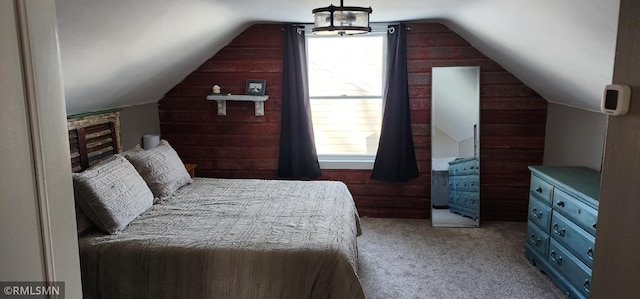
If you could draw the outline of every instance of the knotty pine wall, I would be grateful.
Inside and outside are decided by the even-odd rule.
[[[345,181],[353,195],[361,215],[380,217],[430,218],[430,98],[431,66],[481,66],[481,219],[486,220],[505,220],[526,221],[529,175],[527,165],[542,164],[547,102],[508,72],[478,51],[444,25],[433,23],[412,23],[407,35],[412,126],[420,176],[406,183],[395,184],[369,180],[369,170],[324,170],[321,179]],[[162,137],[171,143],[185,162],[199,164],[195,174],[202,177],[248,178],[276,179],[278,160],[282,75],[282,24],[262,24],[250,27],[188,76],[159,101],[160,124]],[[246,79],[267,79],[266,91],[270,98],[265,104],[265,116],[255,117],[253,102],[227,102],[227,116],[217,116],[216,103],[205,99],[214,84],[220,85],[224,93],[243,94]]]

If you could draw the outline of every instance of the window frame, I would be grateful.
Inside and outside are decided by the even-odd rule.
[[[321,169],[342,169],[365,170],[372,170],[374,165],[376,154],[318,154],[318,161]],[[342,97],[350,99],[381,99],[381,113],[380,117],[382,118],[384,114],[385,101],[384,97],[386,86],[387,54],[387,32],[389,23],[377,23],[371,24],[372,32],[367,34],[369,36],[383,36],[381,87],[381,92],[380,96],[347,96],[343,95],[329,96],[310,96],[309,100],[318,99],[334,99]],[[305,27],[306,59],[309,67],[308,38],[325,38],[330,36],[313,35],[311,30],[314,25],[306,25]],[[353,37],[360,37],[360,35],[356,35]]]

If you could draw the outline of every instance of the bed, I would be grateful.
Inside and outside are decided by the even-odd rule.
[[[332,181],[309,181],[191,178],[168,143],[164,140],[158,148],[147,151],[138,148],[124,153],[117,153],[117,145],[111,155],[101,156],[101,161],[74,173],[74,183],[79,219],[79,246],[84,298],[365,298],[357,273],[357,235],[361,234],[359,219],[352,197],[344,183]],[[163,184],[148,179],[149,175],[159,177]],[[167,189],[166,185],[178,180]],[[149,172],[145,167],[155,168]]]
[[[444,158],[433,158],[432,161],[432,207],[438,209],[449,209],[449,162],[454,161],[457,157],[446,157]]]

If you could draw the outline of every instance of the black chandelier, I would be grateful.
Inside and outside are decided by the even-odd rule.
[[[312,32],[316,34],[327,35],[350,35],[368,33],[372,30],[369,24],[369,17],[372,12],[372,8],[343,6],[343,0],[340,1],[340,6],[337,7],[332,4],[327,7],[319,8],[312,10],[315,22]]]

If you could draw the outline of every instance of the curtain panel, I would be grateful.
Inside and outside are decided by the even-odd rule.
[[[384,109],[380,139],[371,179],[389,182],[404,182],[419,176],[415,155],[411,125],[409,100],[406,43],[406,24],[390,25],[387,35],[387,68],[384,98]]]
[[[304,30],[299,30],[299,26],[288,24],[284,25],[283,74],[280,145],[278,173],[279,178],[316,178],[321,176],[321,172],[316,151],[309,99],[306,53]]]

